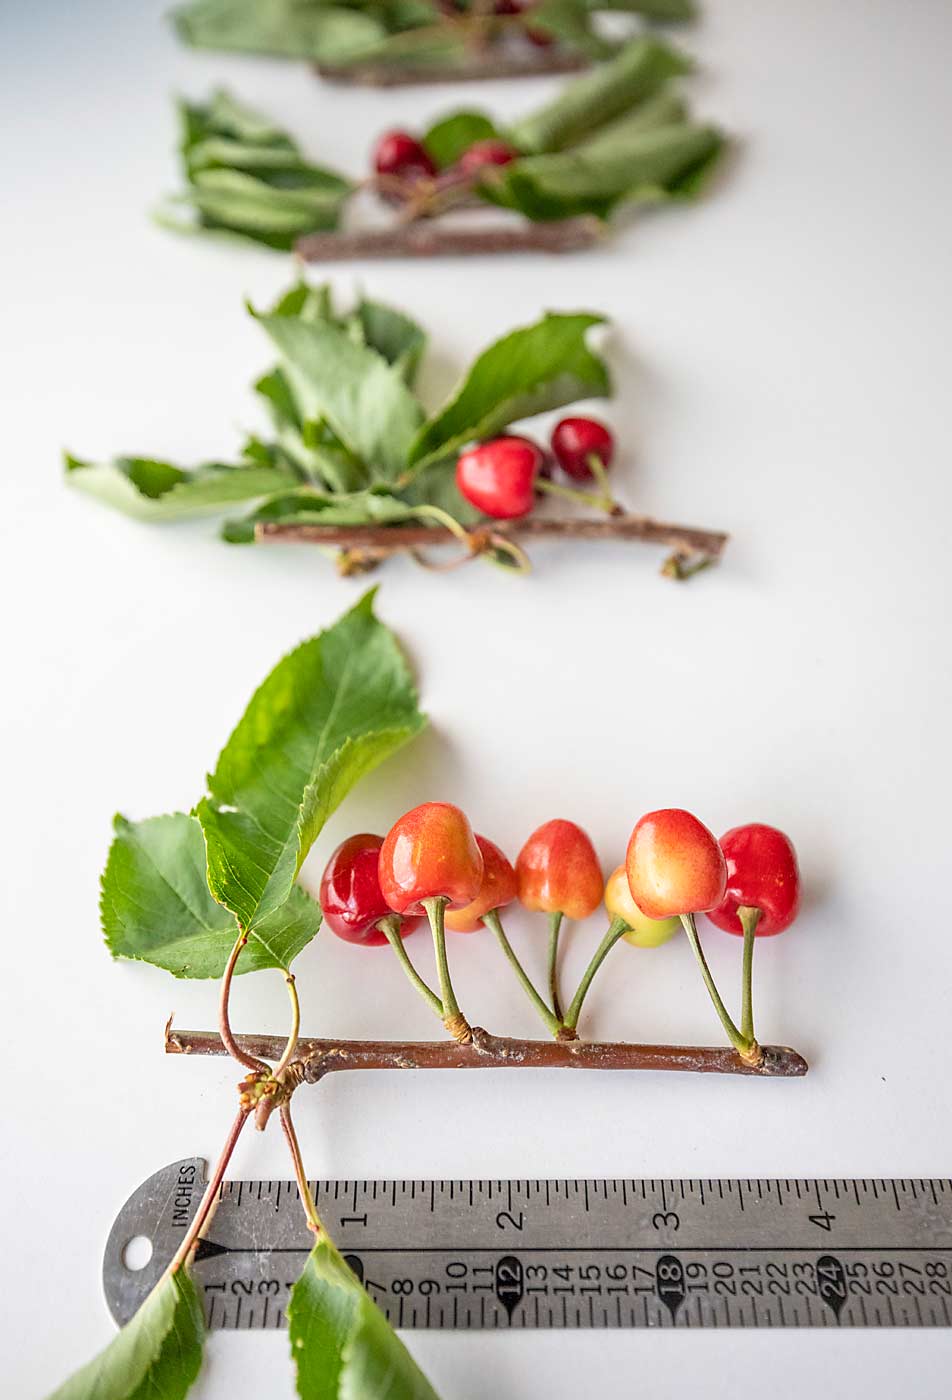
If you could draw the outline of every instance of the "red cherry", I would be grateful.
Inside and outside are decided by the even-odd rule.
[[[555,37],[548,31],[532,26],[526,26],[525,31],[525,35],[529,42],[533,45],[540,48],[546,48],[551,46],[555,41]]]
[[[509,904],[516,898],[517,890],[516,872],[508,859],[498,846],[483,836],[477,834],[475,839],[483,859],[483,876],[481,885],[475,899],[469,904],[457,910],[446,910],[444,927],[455,932],[470,933],[483,928],[483,915]]]
[[[727,867],[727,889],[723,901],[708,913],[708,918],[722,930],[739,935],[744,932],[737,912],[738,906],[758,908],[762,913],[756,927],[756,936],[770,936],[784,931],[796,919],[800,901],[800,878],[796,852],[790,839],[780,830],[764,824],[750,824],[730,829],[720,841]]]
[[[632,898],[645,915],[655,920],[671,916],[708,911],[720,904],[726,888],[727,868],[721,848],[711,832],[692,814],[681,809],[664,809],[644,815],[635,826],[627,847],[626,867]]]
[[[552,450],[562,469],[568,476],[580,481],[588,481],[594,478],[589,458],[596,455],[604,468],[608,468],[613,458],[615,445],[613,435],[605,425],[594,419],[583,417],[568,417],[561,420],[554,429],[551,438]]]
[[[391,130],[380,137],[374,149],[373,162],[376,172],[381,175],[389,175],[409,180],[436,176],[436,166],[422,144],[407,131]]]
[[[448,908],[461,908],[470,904],[478,894],[483,879],[483,859],[468,820],[459,808],[448,803],[433,802],[420,805],[407,813],[391,828],[380,849],[379,862],[380,886],[387,904],[397,913],[417,915],[424,912],[423,900],[444,897],[449,901]]]
[[[602,902],[603,876],[594,847],[586,832],[574,822],[555,818],[540,826],[528,839],[517,857],[516,866],[519,899],[526,908],[551,913],[562,913],[574,920],[586,919]]]
[[[504,436],[479,444],[460,455],[456,469],[456,481],[461,494],[473,505],[485,514],[497,519],[517,518],[529,514],[535,502],[535,481],[543,460],[541,450],[527,439],[515,436]]]
[[[394,915],[382,894],[378,873],[379,853],[384,841],[380,835],[364,833],[347,838],[332,854],[325,869],[320,886],[320,901],[326,926],[344,941],[367,946],[379,946],[387,943],[387,939],[377,926],[380,920]],[[411,932],[418,922],[416,918],[402,920],[400,932],[402,938]]]
[[[487,166],[503,166],[510,163],[519,156],[515,148],[506,142],[498,139],[485,139],[474,143],[459,157],[458,166],[461,172],[470,177]]]

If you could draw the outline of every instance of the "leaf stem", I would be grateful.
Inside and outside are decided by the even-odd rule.
[[[718,991],[701,946],[693,913],[680,915],[680,918],[701,973],[702,978],[719,1019],[732,1045],[742,1056],[750,1051],[751,1043],[738,1028],[729,1014]]]
[[[754,1042],[755,1038],[752,998],[752,970],[756,929],[762,915],[762,910],[754,906],[739,906],[737,911],[743,930],[742,1010],[741,1015],[741,1034],[750,1042]]]
[[[249,1117],[249,1110],[242,1108],[234,1121],[200,1203],[187,1232],[166,1271],[166,1277],[175,1274],[186,1262],[213,1208],[228,1165],[239,1137]]]
[[[325,1232],[313,1198],[307,1178],[299,1145],[291,1114],[289,1102],[285,1102],[280,1108],[280,1120],[294,1166],[299,1193],[309,1227],[317,1236]]]
[[[273,1076],[277,1079],[287,1066],[293,1054],[297,1044],[300,1028],[300,1005],[296,987],[296,978],[289,970],[285,975],[285,979],[291,1004],[291,1011],[292,1021],[287,1043],[280,1059],[274,1069]]]
[[[219,1028],[222,1039],[232,1057],[247,1069],[257,1071],[269,1071],[269,1065],[243,1051],[235,1039],[231,1029],[229,1015],[229,1005],[231,986],[237,961],[248,940],[247,932],[243,929],[239,929],[239,933],[230,953],[221,982],[219,1006]]]
[[[436,1015],[443,1018],[443,1006],[439,998],[417,972],[407,952],[399,932],[400,920],[399,916],[393,915],[379,921],[377,927],[385,936],[409,980]]]
[[[560,933],[564,915],[560,912],[549,913],[548,979],[551,1006],[557,1021],[561,1024],[563,1020],[559,993],[558,976],[558,953]]]
[[[621,917],[614,917],[581,978],[578,988],[564,1018],[564,1024],[573,1029],[577,1026],[582,1005],[591,983],[607,955],[618,941],[629,930],[629,925]]]
[[[550,1032],[555,1036],[558,1032],[560,1025],[559,1021],[549,1008],[526,972],[511,945],[503,928],[498,910],[493,910],[483,916],[483,922],[494,934],[525,992]]]

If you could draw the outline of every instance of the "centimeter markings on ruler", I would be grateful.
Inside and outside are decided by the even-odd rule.
[[[622,1179],[591,1180],[320,1181],[312,1183],[320,1213],[351,1267],[394,1326],[402,1328],[952,1327],[952,1179]],[[195,1257],[194,1275],[203,1288],[208,1325],[219,1328],[284,1327],[288,1294],[312,1245],[293,1180],[227,1181]],[[120,1324],[130,1318],[160,1276],[187,1228],[202,1193],[206,1163],[191,1157],[159,1171],[132,1195],[113,1225],[104,1259],[104,1285],[110,1309]],[[147,1267],[134,1271],[123,1261],[129,1240],[145,1235],[154,1249]]]

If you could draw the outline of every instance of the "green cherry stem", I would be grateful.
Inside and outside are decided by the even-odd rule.
[[[608,954],[621,937],[629,930],[629,925],[619,917],[614,917],[581,978],[578,988],[564,1017],[564,1024],[571,1029],[576,1028],[584,999],[595,976]]]
[[[763,912],[759,908],[752,906],[739,906],[737,911],[743,930],[742,1010],[741,1015],[741,1033],[749,1043],[755,1041],[752,997],[752,970],[756,930]]]
[[[615,509],[615,503],[610,497],[568,487],[556,482],[539,477],[535,483],[538,490],[546,494],[558,496],[602,511],[610,515]]]
[[[443,1018],[443,1006],[440,999],[420,976],[409,957],[399,931],[401,920],[396,914],[379,921],[377,927],[386,937],[408,979],[438,1017]]]
[[[560,912],[549,913],[549,922],[550,932],[548,954],[548,982],[552,1009],[558,1022],[562,1023],[562,1014],[558,980],[558,950],[561,927],[564,915]]]
[[[597,486],[602,508],[609,513],[618,513],[620,509],[614,499],[605,466],[599,454],[594,452],[587,455],[587,463]]]
[[[452,984],[446,949],[444,919],[447,897],[439,896],[422,900],[431,927],[437,966],[444,1026],[455,1037],[469,1038],[469,1027],[460,1010]]]
[[[244,928],[239,927],[239,931],[226,963],[220,987],[219,1010],[219,1029],[223,1043],[231,1056],[244,1067],[252,1071],[269,1071],[269,1067],[264,1061],[245,1053],[237,1043],[231,1030],[229,1008],[231,986],[238,958],[248,942],[248,935]]]
[[[749,1055],[752,1047],[751,1042],[738,1028],[729,1014],[718,991],[701,946],[693,913],[680,915],[681,922],[684,928],[712,1003],[730,1042],[742,1057]]]
[[[539,993],[531,979],[526,972],[511,945],[504,930],[497,910],[493,910],[483,916],[483,922],[494,934],[525,992],[550,1032],[555,1036],[558,1032],[560,1024]]]

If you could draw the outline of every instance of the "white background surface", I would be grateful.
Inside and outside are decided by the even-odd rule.
[[[433,333],[423,392],[437,400],[485,342],[547,308],[609,311],[618,396],[606,413],[626,446],[618,486],[632,507],[735,532],[724,567],[681,589],[657,577],[660,555],[643,547],[540,548],[527,584],[478,566],[438,580],[398,562],[383,574],[380,610],[412,651],[432,728],[361,787],[318,842],[308,873],[349,830],[378,829],[420,799],[449,797],[512,851],[541,819],[571,815],[591,830],[608,869],[643,809],[687,804],[717,829],[756,818],[787,828],[799,846],[810,896],[796,931],[758,946],[759,1025],[764,1038],[798,1045],[814,1066],[803,1083],[632,1076],[341,1077],[301,1096],[298,1119],[311,1175],[939,1175],[950,1172],[948,847],[949,293],[952,9],[942,3],[706,2],[706,22],[683,40],[703,61],[696,102],[741,138],[734,169],[703,207],[642,218],[597,254],[571,260],[378,265],[335,272],[342,293],[358,285],[415,313]],[[163,1059],[161,1025],[174,1008],[180,1026],[212,1024],[214,991],[141,966],[111,964],[100,943],[96,886],[116,808],[136,818],[189,805],[254,686],[286,649],[335,618],[359,593],[314,552],[224,547],[211,523],[157,529],[132,523],[62,488],[58,453],[146,452],[186,461],[229,454],[254,416],[247,384],[272,358],[241,300],[265,301],[290,279],[285,258],[165,235],[145,213],[176,181],[170,91],[201,95],[221,81],[292,128],[313,155],[357,172],[381,127],[427,119],[455,101],[449,89],[374,94],[319,86],[302,66],[184,52],[159,20],[162,4],[33,4],[4,13],[5,212],[0,227],[4,489],[4,1036],[17,1083],[3,1094],[4,1393],[39,1397],[113,1334],[98,1284],[102,1249],[114,1212],[140,1179],[176,1156],[215,1152],[232,1113],[228,1064]],[[944,1333],[411,1334],[412,1349],[446,1398],[671,1395],[947,1395],[952,1339]],[[653,955],[622,949],[591,997],[586,1029],[606,1036],[712,1041],[717,1027],[683,940]],[[390,961],[319,938],[298,964],[308,1033],[423,1036],[433,1028]],[[197,1396],[291,1395],[284,1336],[215,1334]],[[463,1004],[492,1029],[534,1032],[533,1014],[483,938],[453,945]],[[279,977],[240,980],[234,1007],[239,1027],[281,1030],[286,1007]],[[544,83],[466,89],[463,99],[512,115],[543,97]],[[234,1174],[286,1174],[279,1136],[243,1142]],[[714,970],[734,986],[740,944],[709,932]],[[579,969],[600,930],[576,929],[569,962]],[[523,947],[542,935],[514,923]]]

